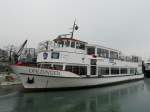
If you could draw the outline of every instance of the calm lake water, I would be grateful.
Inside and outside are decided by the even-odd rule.
[[[0,112],[150,112],[150,79],[146,79],[140,81],[117,85],[116,86],[112,86],[100,88],[85,89],[81,90],[59,91],[55,91],[32,93],[27,93],[21,92],[21,90],[19,86],[10,86],[0,87]]]

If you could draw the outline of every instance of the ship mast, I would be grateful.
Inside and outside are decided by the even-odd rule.
[[[76,23],[76,19],[75,19],[72,30],[71,35],[71,40],[73,37],[75,29],[76,30],[78,30],[78,27]]]

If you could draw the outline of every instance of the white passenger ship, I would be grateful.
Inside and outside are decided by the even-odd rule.
[[[25,89],[46,89],[50,88],[51,89],[56,88],[54,89],[67,88],[86,87],[101,86],[111,84],[136,80],[142,79],[145,77],[142,73],[142,68],[141,66],[142,62],[140,57],[134,56],[126,56],[122,55],[121,51],[105,47],[98,45],[92,44],[82,41],[73,38],[73,34],[74,30],[77,30],[77,26],[74,22],[73,30],[70,37],[68,38],[68,34],[59,36],[55,39],[51,41],[47,41],[39,43],[37,58],[37,64],[35,65],[19,62],[12,66],[13,71],[18,74],[20,78]]]

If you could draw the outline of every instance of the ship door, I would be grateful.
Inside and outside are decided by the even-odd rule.
[[[95,59],[91,59],[91,68],[90,66],[91,75],[96,75],[97,67],[96,68],[97,62],[97,60]]]

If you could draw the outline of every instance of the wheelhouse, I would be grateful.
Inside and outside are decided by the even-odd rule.
[[[85,50],[85,47],[87,43],[76,39],[64,37],[62,38],[60,35],[58,38],[54,39],[54,41],[57,47],[61,47],[66,48],[66,47],[80,49],[81,50]]]

